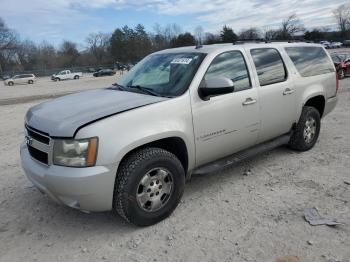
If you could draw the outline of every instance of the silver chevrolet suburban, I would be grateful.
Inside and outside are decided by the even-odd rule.
[[[41,191],[57,202],[84,211],[101,211],[114,210],[127,221],[141,226],[152,225],[169,216],[178,204],[183,193],[185,183],[192,175],[213,172],[257,154],[282,145],[288,145],[291,149],[302,151],[310,150],[317,141],[320,130],[320,119],[332,111],[337,102],[338,80],[331,58],[321,45],[304,43],[249,43],[243,44],[226,44],[179,48],[161,51],[147,56],[111,87],[73,94],[34,106],[27,113],[25,119],[25,140],[20,149],[22,165],[29,180]]]

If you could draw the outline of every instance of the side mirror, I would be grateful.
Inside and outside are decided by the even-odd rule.
[[[220,95],[231,93],[234,91],[234,85],[232,80],[225,77],[216,77],[205,80],[203,79],[198,90],[199,95],[202,99],[206,101],[210,99],[210,97]]]

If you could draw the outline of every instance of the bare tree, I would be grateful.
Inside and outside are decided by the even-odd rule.
[[[23,41],[18,45],[16,53],[17,53],[18,62],[19,62],[23,70],[27,70],[36,69],[37,64],[39,56],[39,51],[35,43],[29,40],[24,40],[26,41]]]
[[[197,44],[199,44],[199,45],[203,43],[204,31],[202,26],[197,26],[194,31],[194,35],[196,39]]]
[[[73,42],[65,40],[62,43],[58,53],[60,57],[60,66],[66,67],[70,67],[76,65],[76,61],[79,56],[79,52],[77,49],[77,44]]]
[[[340,5],[337,9],[333,10],[333,14],[337,22],[339,30],[340,30],[341,36],[345,37],[350,29],[350,5],[348,5],[342,4],[344,5]]]
[[[262,35],[264,39],[268,41],[272,40],[277,39],[279,32],[279,30],[275,29],[272,28],[268,26],[264,26],[262,29]]]
[[[299,19],[298,19],[296,14],[293,14],[289,16],[289,17],[282,21],[281,26],[279,30],[279,33],[278,38],[282,39],[280,40],[285,40],[293,38],[296,33],[299,33],[305,31],[304,25],[303,25]]]
[[[239,34],[239,38],[243,40],[250,40],[257,39],[261,38],[262,33],[261,32],[258,28],[252,27],[248,29],[245,29],[241,30]]]
[[[11,63],[15,63],[16,57],[16,51],[18,44],[18,37],[16,33],[12,30],[7,27],[4,21],[0,18],[0,72],[7,69],[6,67]]]
[[[97,63],[101,64],[106,56],[108,56],[108,52],[110,41],[110,36],[111,35],[100,32],[98,33],[90,33],[86,39],[87,47],[89,51],[93,56]]]

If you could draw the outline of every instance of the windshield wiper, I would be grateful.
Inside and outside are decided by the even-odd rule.
[[[118,90],[122,91],[126,91],[127,88],[122,85],[121,85],[117,83],[113,83],[112,86],[116,87]]]
[[[153,90],[153,89],[145,87],[143,87],[139,85],[134,85],[136,86],[130,85],[126,87],[130,88],[137,89],[146,94],[152,95],[155,96],[161,96],[160,94],[154,91]]]

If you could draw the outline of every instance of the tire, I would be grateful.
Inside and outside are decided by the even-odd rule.
[[[29,80],[28,83],[29,84],[33,84],[35,82],[33,80]]]
[[[8,83],[9,86],[13,86],[14,84],[15,83],[11,81],[9,82]]]
[[[78,80],[79,78],[79,76],[77,75],[73,77],[75,78],[73,79]]]
[[[117,213],[127,221],[138,226],[147,226],[155,224],[168,217],[177,206],[183,194],[185,182],[185,173],[182,164],[175,155],[163,149],[157,148],[145,148],[134,152],[122,162],[117,175],[114,193],[114,208]],[[138,196],[145,196],[143,198]]]
[[[341,69],[341,71],[340,69],[338,73],[339,79],[344,79],[346,74],[346,70],[345,69]]]
[[[56,82],[62,80],[59,78],[55,78],[55,80]]]
[[[318,138],[321,124],[320,119],[320,114],[317,109],[313,107],[305,106],[302,111],[301,116],[297,125],[289,142],[289,147],[295,150],[300,151],[306,151],[311,149],[315,144]]]

